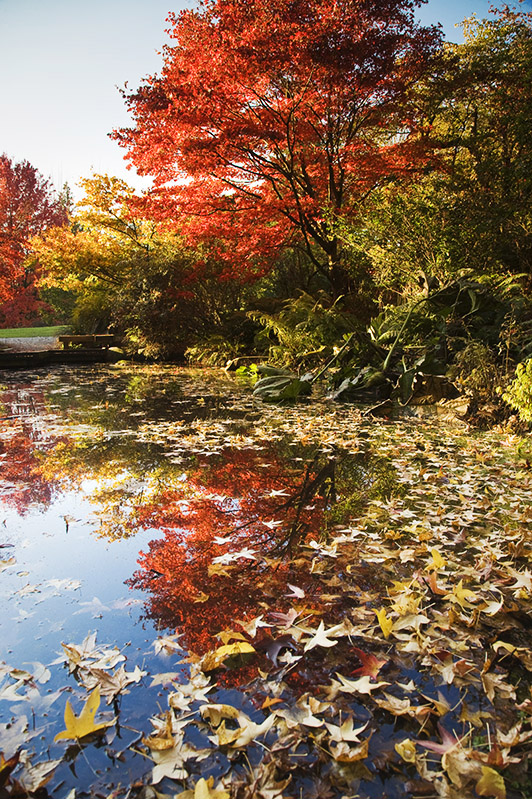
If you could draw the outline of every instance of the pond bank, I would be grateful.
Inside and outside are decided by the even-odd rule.
[[[115,350],[99,348],[80,348],[67,350],[51,349],[22,351],[16,350],[0,350],[0,370],[23,369],[32,369],[38,367],[54,365],[70,365],[100,363],[115,363],[123,359],[123,355]]]

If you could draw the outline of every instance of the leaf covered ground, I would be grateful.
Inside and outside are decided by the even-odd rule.
[[[129,583],[145,595],[144,613],[160,630],[151,650],[156,659],[122,649],[82,626],[77,640],[66,640],[46,664],[3,664],[0,696],[6,721],[0,728],[0,783],[4,796],[173,797],[251,799],[364,797],[523,798],[530,796],[532,738],[531,569],[531,473],[517,437],[500,432],[483,433],[427,419],[369,421],[355,408],[314,401],[302,407],[271,408],[254,403],[225,377],[219,394],[188,391],[186,401],[169,393],[170,373],[161,378],[174,409],[182,402],[185,412],[155,419],[148,409],[154,383],[142,388],[144,370],[117,392],[116,411],[125,404],[135,424],[128,430],[126,449],[108,449],[118,425],[110,419],[113,401],[90,406],[91,413],[48,417],[48,442],[31,468],[44,484],[90,480],[100,520],[99,534],[111,542],[146,530],[154,532]],[[7,416],[5,445],[21,436],[20,422]],[[71,698],[47,688],[51,674],[59,674]],[[112,762],[112,779],[99,773],[101,757]],[[7,556],[1,564],[6,572],[15,566]],[[17,502],[25,495],[13,480]]]

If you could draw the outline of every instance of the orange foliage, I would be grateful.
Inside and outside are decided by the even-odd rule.
[[[295,581],[293,563],[282,561],[283,545],[297,516],[296,506],[287,502],[301,484],[301,474],[273,451],[249,449],[227,449],[219,461],[200,456],[195,470],[183,481],[181,489],[163,492],[152,504],[138,509],[137,520],[142,527],[161,529],[162,537],[151,541],[147,552],[141,553],[139,569],[130,584],[149,592],[147,614],[170,628],[179,627],[183,632],[187,647],[194,652],[203,653],[212,647],[212,636],[225,629],[235,629],[235,620],[249,618],[261,612],[259,603],[268,595],[282,607],[287,582]],[[323,501],[319,497],[313,506],[300,510],[298,521],[301,537],[318,530],[323,519]],[[305,579],[312,586],[312,578],[307,575]]]

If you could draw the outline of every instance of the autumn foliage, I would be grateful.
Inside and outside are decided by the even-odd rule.
[[[148,591],[147,610],[149,616],[168,627],[183,626],[188,646],[195,652],[208,650],[212,634],[255,612],[265,590],[279,596],[286,591],[286,583],[297,579],[290,575],[292,564],[279,558],[286,550],[287,535],[297,518],[301,538],[317,531],[323,519],[323,497],[316,497],[315,502],[298,514],[291,498],[297,494],[301,476],[280,454],[267,448],[264,452],[248,448],[224,450],[222,463],[199,457],[197,468],[179,488],[165,491],[138,510],[136,522],[141,529],[159,528],[164,535],[150,542],[148,551],[142,553],[139,562],[141,567],[130,584]],[[268,570],[258,564],[254,553],[270,552],[275,568]],[[283,523],[276,520],[280,513],[284,518]]]
[[[13,325],[26,321],[36,314],[40,304],[34,284],[35,271],[27,262],[30,251],[30,239],[50,226],[59,225],[66,223],[66,213],[59,200],[54,197],[51,186],[28,161],[15,163],[5,154],[0,157],[0,319],[6,326]]]
[[[165,48],[162,75],[150,77],[126,100],[136,125],[115,134],[140,173],[154,176],[154,188],[144,203],[151,217],[186,230],[191,242],[207,242],[227,266],[227,278],[251,279],[268,269],[284,247],[300,247],[336,293],[345,291],[348,279],[334,220],[344,214],[355,215],[374,188],[392,178],[405,178],[417,173],[426,161],[422,119],[410,99],[411,87],[421,78],[440,40],[437,30],[418,26],[413,19],[418,0],[388,0],[384,2],[269,0],[210,0],[197,9],[170,16],[172,44]]]

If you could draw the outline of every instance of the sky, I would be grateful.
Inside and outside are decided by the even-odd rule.
[[[167,39],[165,33],[167,13],[193,4],[184,0],[61,0],[0,0],[0,154],[4,152],[15,161],[27,160],[59,188],[66,180],[79,198],[78,180],[95,172],[113,174],[126,180],[139,189],[148,184],[126,168],[123,150],[106,135],[116,127],[127,126],[129,119],[119,90],[127,83],[130,89],[137,88],[145,76],[159,72],[162,63],[161,48]],[[474,13],[479,17],[487,16],[490,0],[431,0],[417,11],[419,19],[425,24],[441,22],[447,40],[458,42],[462,40],[459,22]]]

